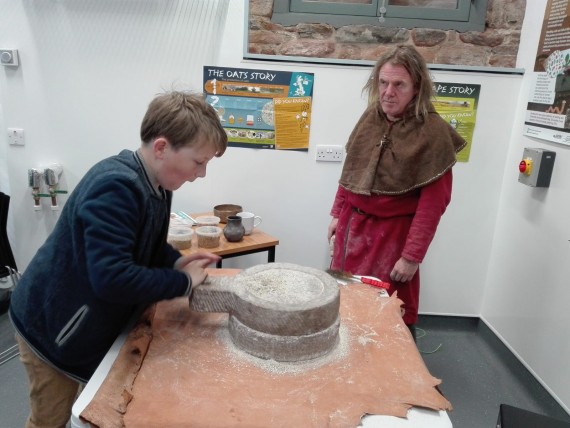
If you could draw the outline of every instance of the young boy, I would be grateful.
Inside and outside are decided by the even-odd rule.
[[[227,136],[214,109],[199,96],[183,92],[174,91],[158,95],[150,104],[141,125],[141,147],[135,152],[125,150],[92,166],[71,194],[54,229],[25,271],[11,298],[10,316],[15,328],[21,356],[29,377],[31,410],[27,423],[28,427],[64,427],[71,416],[71,409],[81,383],[87,382],[116,338],[138,306],[190,294],[191,288],[203,282],[207,276],[205,267],[220,260],[218,256],[207,252],[184,257],[166,242],[173,191],[199,177],[205,177],[207,164],[215,156],[220,157],[227,148]]]

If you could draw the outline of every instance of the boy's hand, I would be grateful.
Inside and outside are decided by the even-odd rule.
[[[194,261],[204,260],[208,260],[207,265],[218,262],[221,258],[221,257],[212,253],[206,252],[195,253],[190,255],[182,256],[176,260],[174,265],[174,269],[182,271],[187,264]]]
[[[181,257],[175,262],[174,268],[177,270],[182,271],[189,275],[192,281],[192,288],[204,282],[208,275],[205,269],[211,264],[216,263],[221,259],[221,257],[212,253],[203,252]]]

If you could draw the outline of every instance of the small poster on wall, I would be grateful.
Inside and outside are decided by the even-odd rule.
[[[312,94],[314,79],[314,73],[217,67],[213,66],[204,66],[203,87],[207,102],[216,110],[228,135],[229,146],[263,149],[295,150],[308,151],[311,113]]]
[[[546,9],[534,66],[533,78],[525,120],[524,135],[563,144],[570,145],[570,33],[569,0],[549,0]]]
[[[480,91],[480,84],[445,83],[439,82],[434,82],[434,88],[435,96],[433,102],[434,107],[441,117],[449,123],[458,133],[462,137],[467,141],[467,146],[458,153],[457,158],[458,162],[468,162],[470,154],[471,147],[476,120],[477,107]]]

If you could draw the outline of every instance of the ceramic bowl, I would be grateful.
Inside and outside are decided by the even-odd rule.
[[[220,223],[227,223],[227,216],[235,215],[239,212],[244,211],[240,205],[230,204],[222,204],[214,206],[214,215],[220,218]]]
[[[214,248],[219,246],[220,241],[220,237],[222,233],[222,228],[215,226],[201,226],[197,228],[196,227],[196,231],[198,246],[204,248]]]

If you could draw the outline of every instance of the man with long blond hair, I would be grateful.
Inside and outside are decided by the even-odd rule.
[[[368,93],[369,105],[355,126],[346,145],[346,157],[331,213],[332,219],[328,229],[328,237],[333,249],[331,268],[356,274],[374,276],[390,283],[389,294],[396,293],[403,302],[403,318],[415,339],[415,325],[418,315],[420,282],[419,267],[435,234],[439,221],[451,199],[452,181],[452,167],[456,161],[456,155],[467,143],[453,128],[440,117],[434,109],[431,101],[433,86],[426,63],[413,46],[399,45],[381,57],[376,63],[364,88]]]

